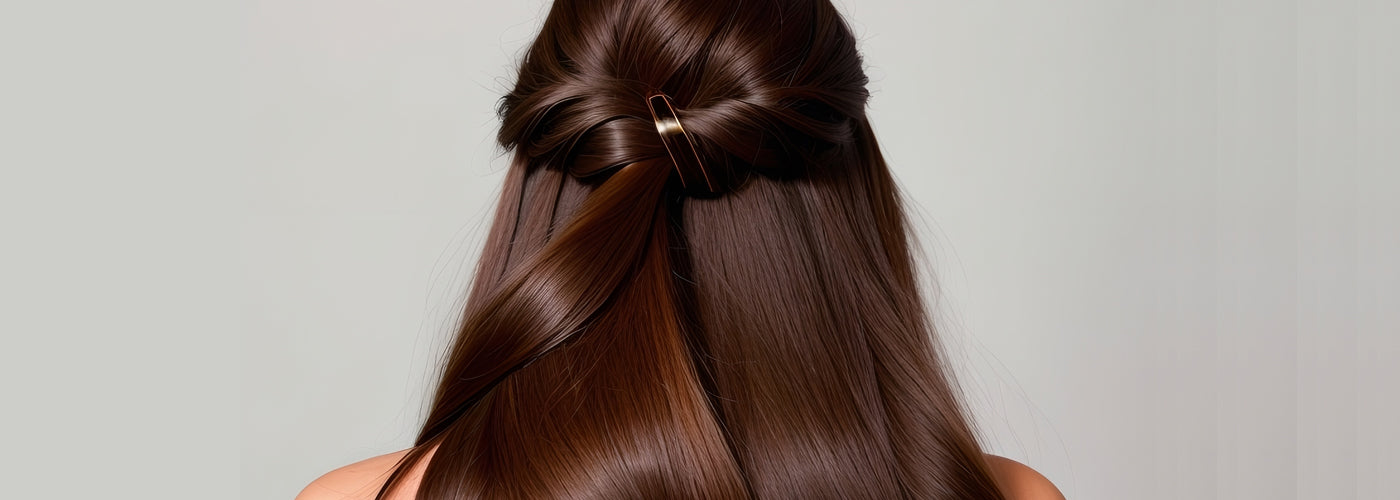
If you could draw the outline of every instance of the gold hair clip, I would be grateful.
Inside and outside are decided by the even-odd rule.
[[[655,122],[657,130],[676,167],[683,188],[687,193],[708,195],[717,194],[718,190],[702,162],[691,138],[680,123],[677,113],[669,96],[659,91],[647,96],[647,102]]]

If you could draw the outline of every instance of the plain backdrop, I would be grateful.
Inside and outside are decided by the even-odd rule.
[[[1400,3],[1385,0],[1016,2],[841,0],[867,57],[873,122],[929,250],[939,325],[991,451],[1032,465],[1073,499],[1381,499],[1400,492],[1400,362]],[[493,108],[549,5],[541,0],[259,0],[225,5],[176,1],[15,3],[0,7],[0,146],[0,304],[0,370],[5,390],[3,479],[16,498],[289,498],[326,470],[410,445],[504,173]]]

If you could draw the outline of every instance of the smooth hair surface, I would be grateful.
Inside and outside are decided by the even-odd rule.
[[[520,65],[514,88],[500,100],[500,144],[513,156],[458,331],[443,360],[442,376],[415,444],[378,493],[384,499],[417,461],[428,459],[416,499],[1001,499],[940,350],[918,284],[914,247],[899,193],[866,117],[867,79],[853,33],[829,0],[556,0]],[[686,197],[676,189],[677,171],[658,133],[645,98],[655,91],[669,95],[707,170],[724,187],[716,197]]]

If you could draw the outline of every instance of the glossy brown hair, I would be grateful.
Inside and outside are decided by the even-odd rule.
[[[853,33],[829,0],[556,0],[522,63],[515,86],[500,102],[500,144],[514,155],[460,325],[421,433],[377,496],[384,499],[418,461],[428,458],[416,499],[1000,499],[998,491],[939,350],[921,294],[902,202],[866,117],[867,79]],[[707,171],[724,187],[718,197],[685,196],[646,103],[653,91],[670,95]]]

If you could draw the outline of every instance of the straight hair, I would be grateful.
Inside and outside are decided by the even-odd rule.
[[[917,278],[915,237],[908,228],[902,199],[867,118],[868,81],[853,33],[830,0],[556,0],[520,65],[515,85],[499,102],[500,144],[512,156],[492,225],[425,421],[414,443],[377,494],[378,500],[405,483],[406,471],[427,458],[415,495],[418,500],[507,499],[1002,499],[938,344]],[[724,188],[716,196],[686,196],[645,99],[655,91],[669,95],[706,171]]]

